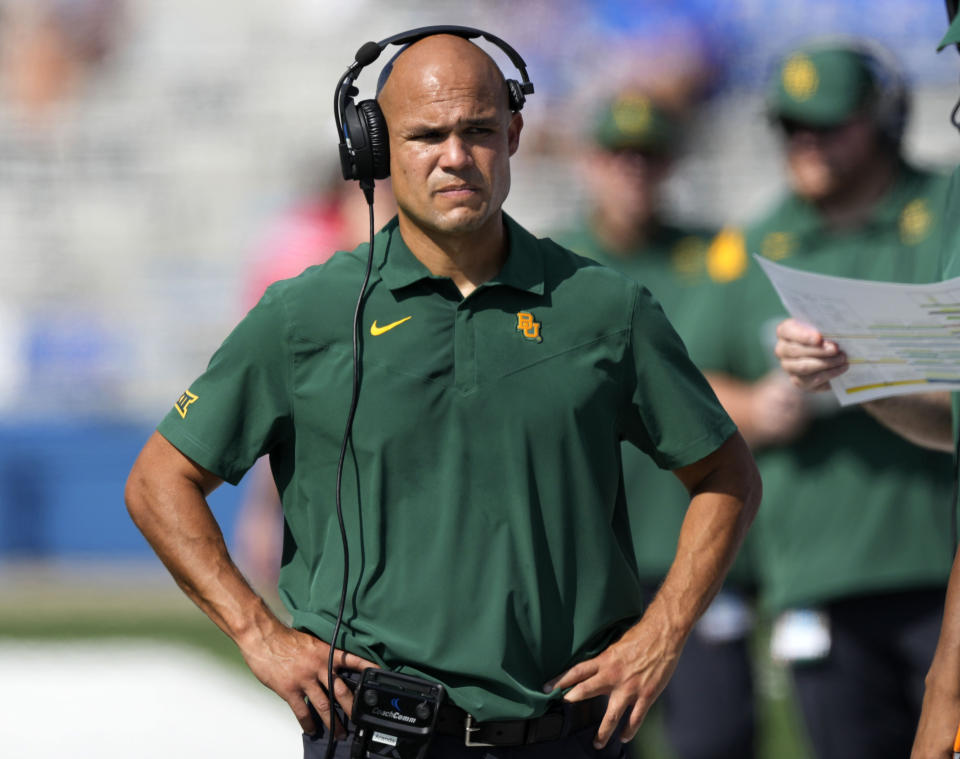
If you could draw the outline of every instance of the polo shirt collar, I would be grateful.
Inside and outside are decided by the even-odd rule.
[[[543,295],[545,278],[544,259],[540,241],[517,223],[507,213],[502,214],[507,228],[508,254],[500,273],[480,287],[503,285],[536,294]],[[410,250],[399,231],[396,215],[382,230],[383,250],[378,254],[380,279],[394,292],[424,279],[445,279],[432,274]]]

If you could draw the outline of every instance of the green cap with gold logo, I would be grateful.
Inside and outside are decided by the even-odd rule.
[[[814,126],[832,127],[845,123],[877,92],[877,85],[868,63],[862,53],[852,48],[839,44],[835,46],[814,45],[796,50],[782,61],[768,90],[768,111],[772,116]]]
[[[599,110],[592,135],[598,144],[611,150],[633,149],[647,152],[663,154],[672,152],[679,141],[680,125],[675,117],[644,94],[636,93],[621,93]]]

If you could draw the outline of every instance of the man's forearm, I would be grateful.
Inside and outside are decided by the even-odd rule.
[[[162,437],[155,435],[146,445],[129,478],[126,491],[127,506],[131,517],[185,594],[230,637],[237,642],[252,629],[278,621],[261,598],[252,589],[230,558],[222,533],[207,504],[204,488],[213,488],[218,481],[211,477],[207,483],[199,470],[193,472],[181,465],[171,468],[170,461],[177,462],[178,455]]]
[[[953,452],[953,438],[950,393],[942,391],[889,397],[866,402],[862,404],[865,410],[883,424],[909,441],[920,446],[946,452]]]
[[[602,694],[609,695],[609,704],[595,740],[595,747],[605,746],[617,725],[626,717],[621,740],[632,739],[653,702],[663,690],[676,666],[683,646],[693,626],[719,589],[752,520],[759,502],[761,486],[753,459],[741,435],[737,432],[719,449],[699,462],[674,471],[691,494],[691,502],[682,526],[676,557],[660,590],[640,620],[598,656],[579,663],[545,686],[546,691],[570,688],[563,698],[574,702]]]
[[[661,614],[684,640],[721,587],[755,515],[759,502],[759,479],[753,480],[748,472],[744,472],[744,481],[740,483],[712,483],[709,479],[702,484],[700,491],[693,494],[684,519],[674,561],[647,614]],[[724,478],[730,475],[717,473],[716,478]]]
[[[329,681],[330,646],[311,635],[291,629],[282,623],[250,586],[230,558],[221,532],[206,502],[206,497],[221,481],[186,458],[159,434],[154,433],[137,459],[127,483],[126,500],[131,516],[181,588],[237,645],[254,675],[287,702],[305,732],[314,733],[316,726],[307,702],[319,713],[325,725],[341,736],[344,730],[334,717],[330,701],[321,684]],[[370,661],[346,652],[336,652],[334,666],[361,669],[376,665]],[[333,677],[334,695],[349,716],[353,698],[345,683]]]

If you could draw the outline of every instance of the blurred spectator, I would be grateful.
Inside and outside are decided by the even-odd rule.
[[[724,46],[725,36],[719,33],[722,26],[721,18],[729,18],[716,7],[717,3],[694,0],[680,4],[666,0],[649,0],[639,3],[629,0],[588,0],[586,4],[596,27],[596,44],[601,45],[606,59],[604,77],[613,80],[626,77],[634,87],[640,87],[664,106],[681,111],[700,101],[722,83],[726,67]]]
[[[781,137],[792,189],[744,231],[726,229],[708,253],[707,271],[720,285],[704,295],[695,350],[723,403],[755,450],[764,483],[764,502],[751,534],[763,600],[777,616],[771,642],[773,654],[789,664],[814,751],[819,759],[901,757],[909,755],[927,672],[938,635],[944,591],[953,553],[950,457],[916,448],[885,428],[859,408],[842,408],[825,395],[818,406],[795,389],[776,366],[773,329],[785,315],[776,293],[747,253],[756,253],[798,269],[868,279],[919,282],[936,280],[938,214],[947,179],[907,164],[900,153],[910,94],[898,65],[886,50],[866,41],[816,40],[793,51],[779,63],[768,93],[768,112]]]
[[[725,66],[722,35],[716,34],[721,13],[704,12],[702,0],[680,4],[666,0],[631,2],[624,0],[533,0],[519,5],[502,0],[501,14],[515,17],[516,45],[525,52],[536,82],[539,108],[547,115],[527,128],[526,144],[547,153],[564,153],[569,141],[578,139],[579,116],[595,105],[598,81],[607,92],[630,89],[643,91],[674,112],[682,113],[700,102],[722,82]]]
[[[254,251],[245,284],[244,312],[256,304],[268,285],[278,280],[296,276],[309,266],[322,263],[337,250],[351,250],[369,237],[368,207],[362,194],[354,185],[344,182],[338,169],[334,172],[315,171],[302,199],[270,223]],[[374,201],[375,219],[385,222],[395,213],[395,204],[388,179],[376,190]]]
[[[660,302],[674,327],[683,338],[700,328],[693,305],[706,277],[706,251],[714,231],[671,223],[661,203],[662,188],[681,149],[683,120],[643,92],[624,90],[597,110],[589,145],[581,152],[580,168],[589,196],[589,210],[577,227],[555,236],[562,245],[618,270],[645,285]],[[748,640],[753,621],[748,597],[750,580],[746,564],[741,558],[728,577],[727,585],[696,627],[683,652],[677,669],[661,698],[668,740],[679,759],[748,759],[754,755],[753,681]],[[622,447],[623,476],[638,567],[649,604],[670,567],[689,496],[679,481],[630,444]]]
[[[244,311],[253,307],[271,283],[298,275],[309,266],[323,263],[337,250],[350,250],[369,239],[369,210],[363,195],[354,183],[344,182],[337,167],[336,173],[315,172],[315,176],[324,177],[297,203],[271,223],[254,254],[245,288]],[[237,563],[256,588],[269,596],[276,586],[279,572],[283,537],[281,503],[268,463],[266,458],[258,461],[251,473],[248,487],[235,529]],[[378,183],[374,199],[375,230],[395,214],[395,204],[388,179]]]
[[[122,22],[124,0],[4,0],[0,5],[0,86],[3,98],[13,104],[15,112],[34,124],[42,124],[50,119],[55,108],[80,90],[91,72],[97,68],[113,49]]]
[[[0,298],[0,360],[0,411],[10,409],[25,386],[27,371],[27,362],[25,356],[25,329],[21,312]]]

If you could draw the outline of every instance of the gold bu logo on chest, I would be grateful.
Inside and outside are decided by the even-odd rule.
[[[532,313],[528,312],[517,312],[517,331],[521,332],[525,339],[532,340],[538,343],[542,342],[541,329],[541,323],[536,321]]]

